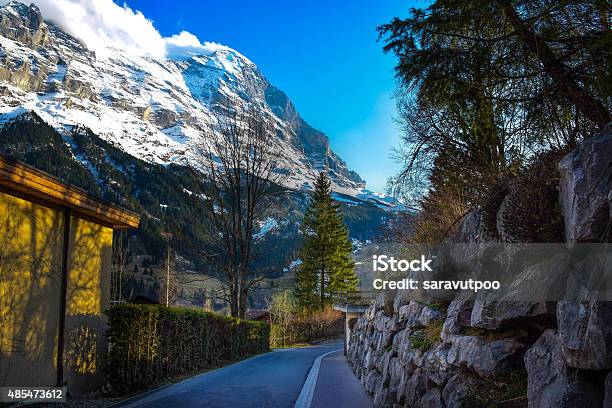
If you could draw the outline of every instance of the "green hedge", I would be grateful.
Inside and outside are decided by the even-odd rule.
[[[218,366],[269,350],[269,324],[262,322],[242,320],[193,309],[167,307],[156,305],[119,305],[108,311],[109,323],[107,334],[109,345],[107,372],[113,392],[120,394],[129,393],[166,380]]]

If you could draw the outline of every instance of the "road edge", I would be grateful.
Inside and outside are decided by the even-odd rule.
[[[337,352],[342,351],[342,349],[338,349],[326,353],[319,356],[315,359],[306,379],[301,391],[295,403],[294,408],[310,408],[314,394],[314,393],[322,359],[329,355]]]
[[[134,394],[112,404],[105,407],[107,408],[119,408],[136,402],[158,392],[159,392],[168,387],[182,383],[193,379],[202,376],[221,370],[232,365],[240,363],[260,357],[275,351],[271,350],[270,351],[258,354],[239,361],[202,372],[196,374],[183,379],[179,381],[161,385],[157,387]],[[278,350],[283,352],[284,350]]]

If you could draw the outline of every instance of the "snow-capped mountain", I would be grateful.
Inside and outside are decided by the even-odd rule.
[[[365,184],[358,174],[348,169],[344,161],[331,150],[327,136],[309,125],[301,118],[287,95],[269,83],[253,62],[233,49],[216,44],[207,43],[208,52],[187,57],[159,59],[115,49],[102,56],[97,55],[59,27],[45,20],[36,6],[12,2],[0,8],[0,122],[8,122],[24,112],[33,111],[68,140],[75,125],[85,126],[102,138],[133,156],[151,163],[170,164],[189,156],[192,145],[215,120],[213,107],[226,97],[238,98],[256,105],[277,123],[277,148],[284,152],[284,165],[290,172],[290,185],[296,188],[308,188],[318,171],[327,168],[337,192],[356,197],[362,195]]]
[[[155,263],[163,258],[168,244],[162,232],[170,231],[173,237],[172,244],[184,271],[207,274],[211,269],[202,259],[201,250],[206,244],[207,225],[202,218],[199,186],[183,163],[183,158],[189,158],[192,147],[214,125],[217,105],[226,98],[239,99],[255,105],[275,124],[277,131],[273,140],[283,157],[292,190],[272,204],[274,211],[259,223],[254,236],[260,255],[252,266],[272,278],[282,277],[300,264],[296,257],[302,241],[300,226],[309,202],[309,191],[319,170],[328,169],[335,198],[341,209],[355,247],[386,239],[386,230],[404,213],[405,207],[395,199],[366,189],[364,181],[331,150],[327,136],[304,121],[286,94],[269,83],[253,62],[233,49],[217,44],[206,43],[193,55],[167,53],[163,58],[143,55],[120,48],[92,51],[57,25],[45,20],[37,7],[13,2],[0,8],[0,154],[24,161],[110,202],[117,203],[142,215],[140,226],[130,233],[130,247],[134,254]],[[194,299],[183,298],[187,304]]]

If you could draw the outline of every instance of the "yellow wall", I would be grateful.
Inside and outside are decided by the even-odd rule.
[[[34,385],[34,381],[39,381],[39,385],[49,386],[54,385],[56,372],[55,363],[57,348],[57,335],[60,304],[60,289],[61,253],[63,220],[61,213],[29,202],[0,193],[0,385]]]
[[[61,295],[61,258],[63,238],[63,214],[61,209],[53,209],[11,196],[0,192],[0,386],[54,385],[56,377],[57,336],[58,332]],[[66,320],[65,365],[65,377],[71,389],[77,393],[87,391],[103,383],[102,361],[106,346],[104,338],[105,322],[103,311],[108,308],[112,235],[111,229],[72,216],[70,234],[69,277]]]
[[[69,384],[75,384],[71,388],[77,391],[86,391],[104,383],[104,358],[106,350],[106,319],[103,312],[109,307],[110,293],[110,264],[112,256],[112,229],[74,217],[71,218],[71,242],[69,278],[67,290],[65,370],[65,378]]]

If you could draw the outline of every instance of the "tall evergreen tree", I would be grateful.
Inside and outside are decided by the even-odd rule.
[[[426,193],[435,183],[423,183],[439,163],[444,163],[453,182],[445,181],[443,188],[452,183],[465,192],[459,207],[474,208],[481,205],[491,185],[503,177],[512,177],[534,152],[550,148],[557,149],[575,145],[607,124],[612,119],[612,31],[610,27],[610,2],[595,0],[558,1],[554,0],[434,0],[425,8],[412,10],[407,18],[395,18],[389,23],[378,28],[386,52],[392,52],[397,58],[398,97],[399,118],[403,125],[403,146],[399,151],[405,166],[394,180],[394,191],[409,198]]]
[[[352,245],[349,239],[348,231],[339,208],[333,201],[331,195],[330,181],[325,172],[321,172],[316,181],[314,191],[310,200],[309,207],[306,211],[302,227],[304,242],[301,252],[302,265],[297,273],[297,285],[295,289],[295,294],[301,307],[308,308],[323,307],[331,302],[331,295],[356,290],[359,280],[354,269],[354,262],[351,258]]]

